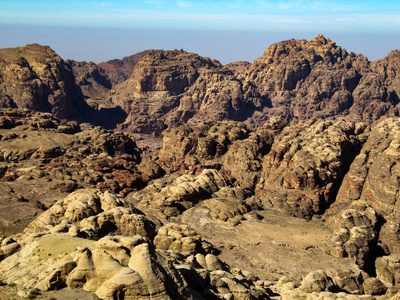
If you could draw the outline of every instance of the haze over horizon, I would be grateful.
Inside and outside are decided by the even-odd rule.
[[[281,1],[241,0],[225,1],[176,0],[170,1],[162,0],[74,1],[0,0],[0,48],[23,46],[30,43],[37,43],[50,46],[64,59],[70,59],[100,62],[123,57],[148,49],[182,49],[219,60],[224,63],[242,60],[252,61],[263,54],[264,50],[271,44],[292,38],[309,40],[321,33],[349,51],[360,53],[372,60],[383,58],[391,51],[400,48],[400,3],[396,1],[315,1],[299,0]]]

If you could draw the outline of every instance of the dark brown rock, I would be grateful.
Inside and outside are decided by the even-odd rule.
[[[222,66],[219,62],[190,53],[182,51],[159,51],[153,50],[137,63],[130,78],[115,88],[109,95],[109,102],[104,106],[111,107],[119,106],[129,115],[120,129],[143,133],[159,133],[166,128],[192,121],[205,120],[244,119],[247,110],[242,83],[236,79],[232,72]]]
[[[76,92],[74,76],[69,66],[48,46],[41,46],[37,44],[32,44],[24,47],[0,49],[0,71],[2,79],[1,84],[2,92],[0,102],[1,107],[26,108],[38,111],[50,112],[57,117],[66,118],[71,118],[79,116],[79,106],[83,105],[82,100]]]
[[[87,102],[92,105],[96,108],[96,99],[102,99],[107,92],[115,85],[108,77],[106,72],[96,64],[92,62],[80,62],[72,60],[66,60],[66,62],[70,67],[74,73],[76,86],[79,86],[82,93],[86,101]]]
[[[399,91],[398,92],[399,56],[398,51],[393,51],[387,58],[371,63],[362,55],[349,54],[346,50],[338,46],[334,42],[320,34],[311,41],[293,39],[274,44],[267,48],[263,56],[255,60],[249,70],[246,80],[254,84],[262,99],[268,99],[268,108],[254,114],[249,124],[262,124],[268,116],[281,116],[289,120],[298,120],[344,116],[349,119],[372,122],[387,114],[392,115],[398,115]]]
[[[336,275],[334,278],[334,280],[336,284],[340,289],[352,294],[362,294],[363,292],[363,278],[361,274],[355,274],[355,272],[351,270],[337,270]]]
[[[106,62],[99,63],[98,66],[104,70],[108,77],[112,82],[116,84],[121,83],[129,78],[131,75],[135,65],[145,56],[151,51],[146,50],[130,56],[125,57],[121,60],[117,59],[110,60]]]
[[[363,285],[365,294],[374,295],[381,295],[386,293],[387,288],[383,283],[382,281],[377,278],[371,277],[372,278],[368,278],[365,280]]]

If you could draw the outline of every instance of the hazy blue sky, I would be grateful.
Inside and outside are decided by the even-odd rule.
[[[382,58],[392,50],[400,48],[400,0],[375,1],[323,1],[291,0],[287,1],[249,0],[214,1],[206,0],[154,0],[74,1],[0,0],[0,48],[13,47],[35,42],[50,46],[65,59],[103,61],[114,58],[121,58],[149,48],[162,49],[182,49],[218,59],[224,63],[237,60],[253,60],[261,55],[267,46],[272,43],[291,38],[300,38],[311,39],[319,33],[322,33],[350,51],[364,54],[372,60]]]

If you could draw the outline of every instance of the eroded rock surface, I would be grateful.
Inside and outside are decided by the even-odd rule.
[[[75,81],[73,73],[69,66],[48,46],[41,46],[37,44],[32,44],[24,47],[1,49],[0,54],[1,94],[0,99],[1,107],[16,108],[26,108],[38,111],[49,112],[60,118],[73,118],[79,115],[79,108],[84,104],[76,93],[75,86]]]
[[[299,124],[285,128],[276,138],[270,152],[264,156],[261,176],[256,193],[262,200],[266,207],[273,207],[298,216],[309,217],[315,214],[322,214],[334,200],[343,178],[351,162],[353,157],[357,155],[361,144],[355,132],[355,125],[344,121],[331,122],[326,120],[312,124]]]
[[[228,297],[235,299],[268,299],[266,290],[255,285],[256,277],[235,276],[228,266],[212,253],[213,246],[201,239],[194,230],[187,226],[175,224],[168,224],[160,229],[153,243],[154,229],[148,219],[118,195],[93,189],[78,190],[58,202],[40,216],[26,228],[25,233],[15,236],[16,240],[9,238],[2,239],[1,248],[0,277],[10,284],[16,284],[23,289],[21,293],[34,289],[45,291],[67,287],[75,289],[80,288],[93,293],[103,299],[149,299],[153,298],[172,299],[220,299]],[[78,236],[101,238],[96,242],[92,240],[79,238]]]
[[[243,119],[249,105],[256,102],[250,96],[248,100],[244,100],[244,89],[241,82],[237,80],[231,71],[223,67],[219,62],[183,51],[166,51],[152,50],[136,64],[130,78],[116,87],[109,95],[109,103],[104,104],[108,107],[119,106],[129,114],[124,123],[120,125],[119,129],[142,133],[160,133],[164,129],[185,123],[190,120],[195,121],[221,120],[228,119],[238,120]]]
[[[21,230],[33,219],[34,215],[46,209],[69,193],[79,188],[88,187],[110,190],[125,195],[131,191],[143,188],[150,179],[161,176],[163,172],[157,164],[149,159],[141,159],[139,150],[133,137],[125,134],[108,131],[98,127],[86,126],[81,127],[74,121],[62,121],[47,113],[36,113],[27,110],[9,109],[2,109],[0,119],[2,125],[0,129],[0,193],[2,197],[0,201],[3,208],[0,213],[1,227],[12,230]]]
[[[385,115],[397,115],[399,94],[395,83],[398,82],[399,66],[398,51],[393,51],[387,58],[371,63],[363,56],[348,52],[329,39],[320,34],[311,41],[293,39],[274,44],[266,49],[263,56],[255,60],[248,72],[246,79],[255,85],[261,97],[269,99],[268,108],[264,108],[262,113],[256,112],[252,121],[259,125],[266,116],[281,116],[290,120],[298,120],[344,116],[349,119],[371,122],[376,120]]]

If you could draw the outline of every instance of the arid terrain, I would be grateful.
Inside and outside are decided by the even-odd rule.
[[[321,34],[311,40],[288,40],[271,45],[254,63],[240,62],[223,65],[218,61],[181,50],[151,50],[99,64],[61,59],[50,47],[36,44],[0,50],[0,299],[349,299],[398,299],[400,295],[400,162],[400,51],[394,50],[386,58],[371,62],[361,54],[349,53]]]

